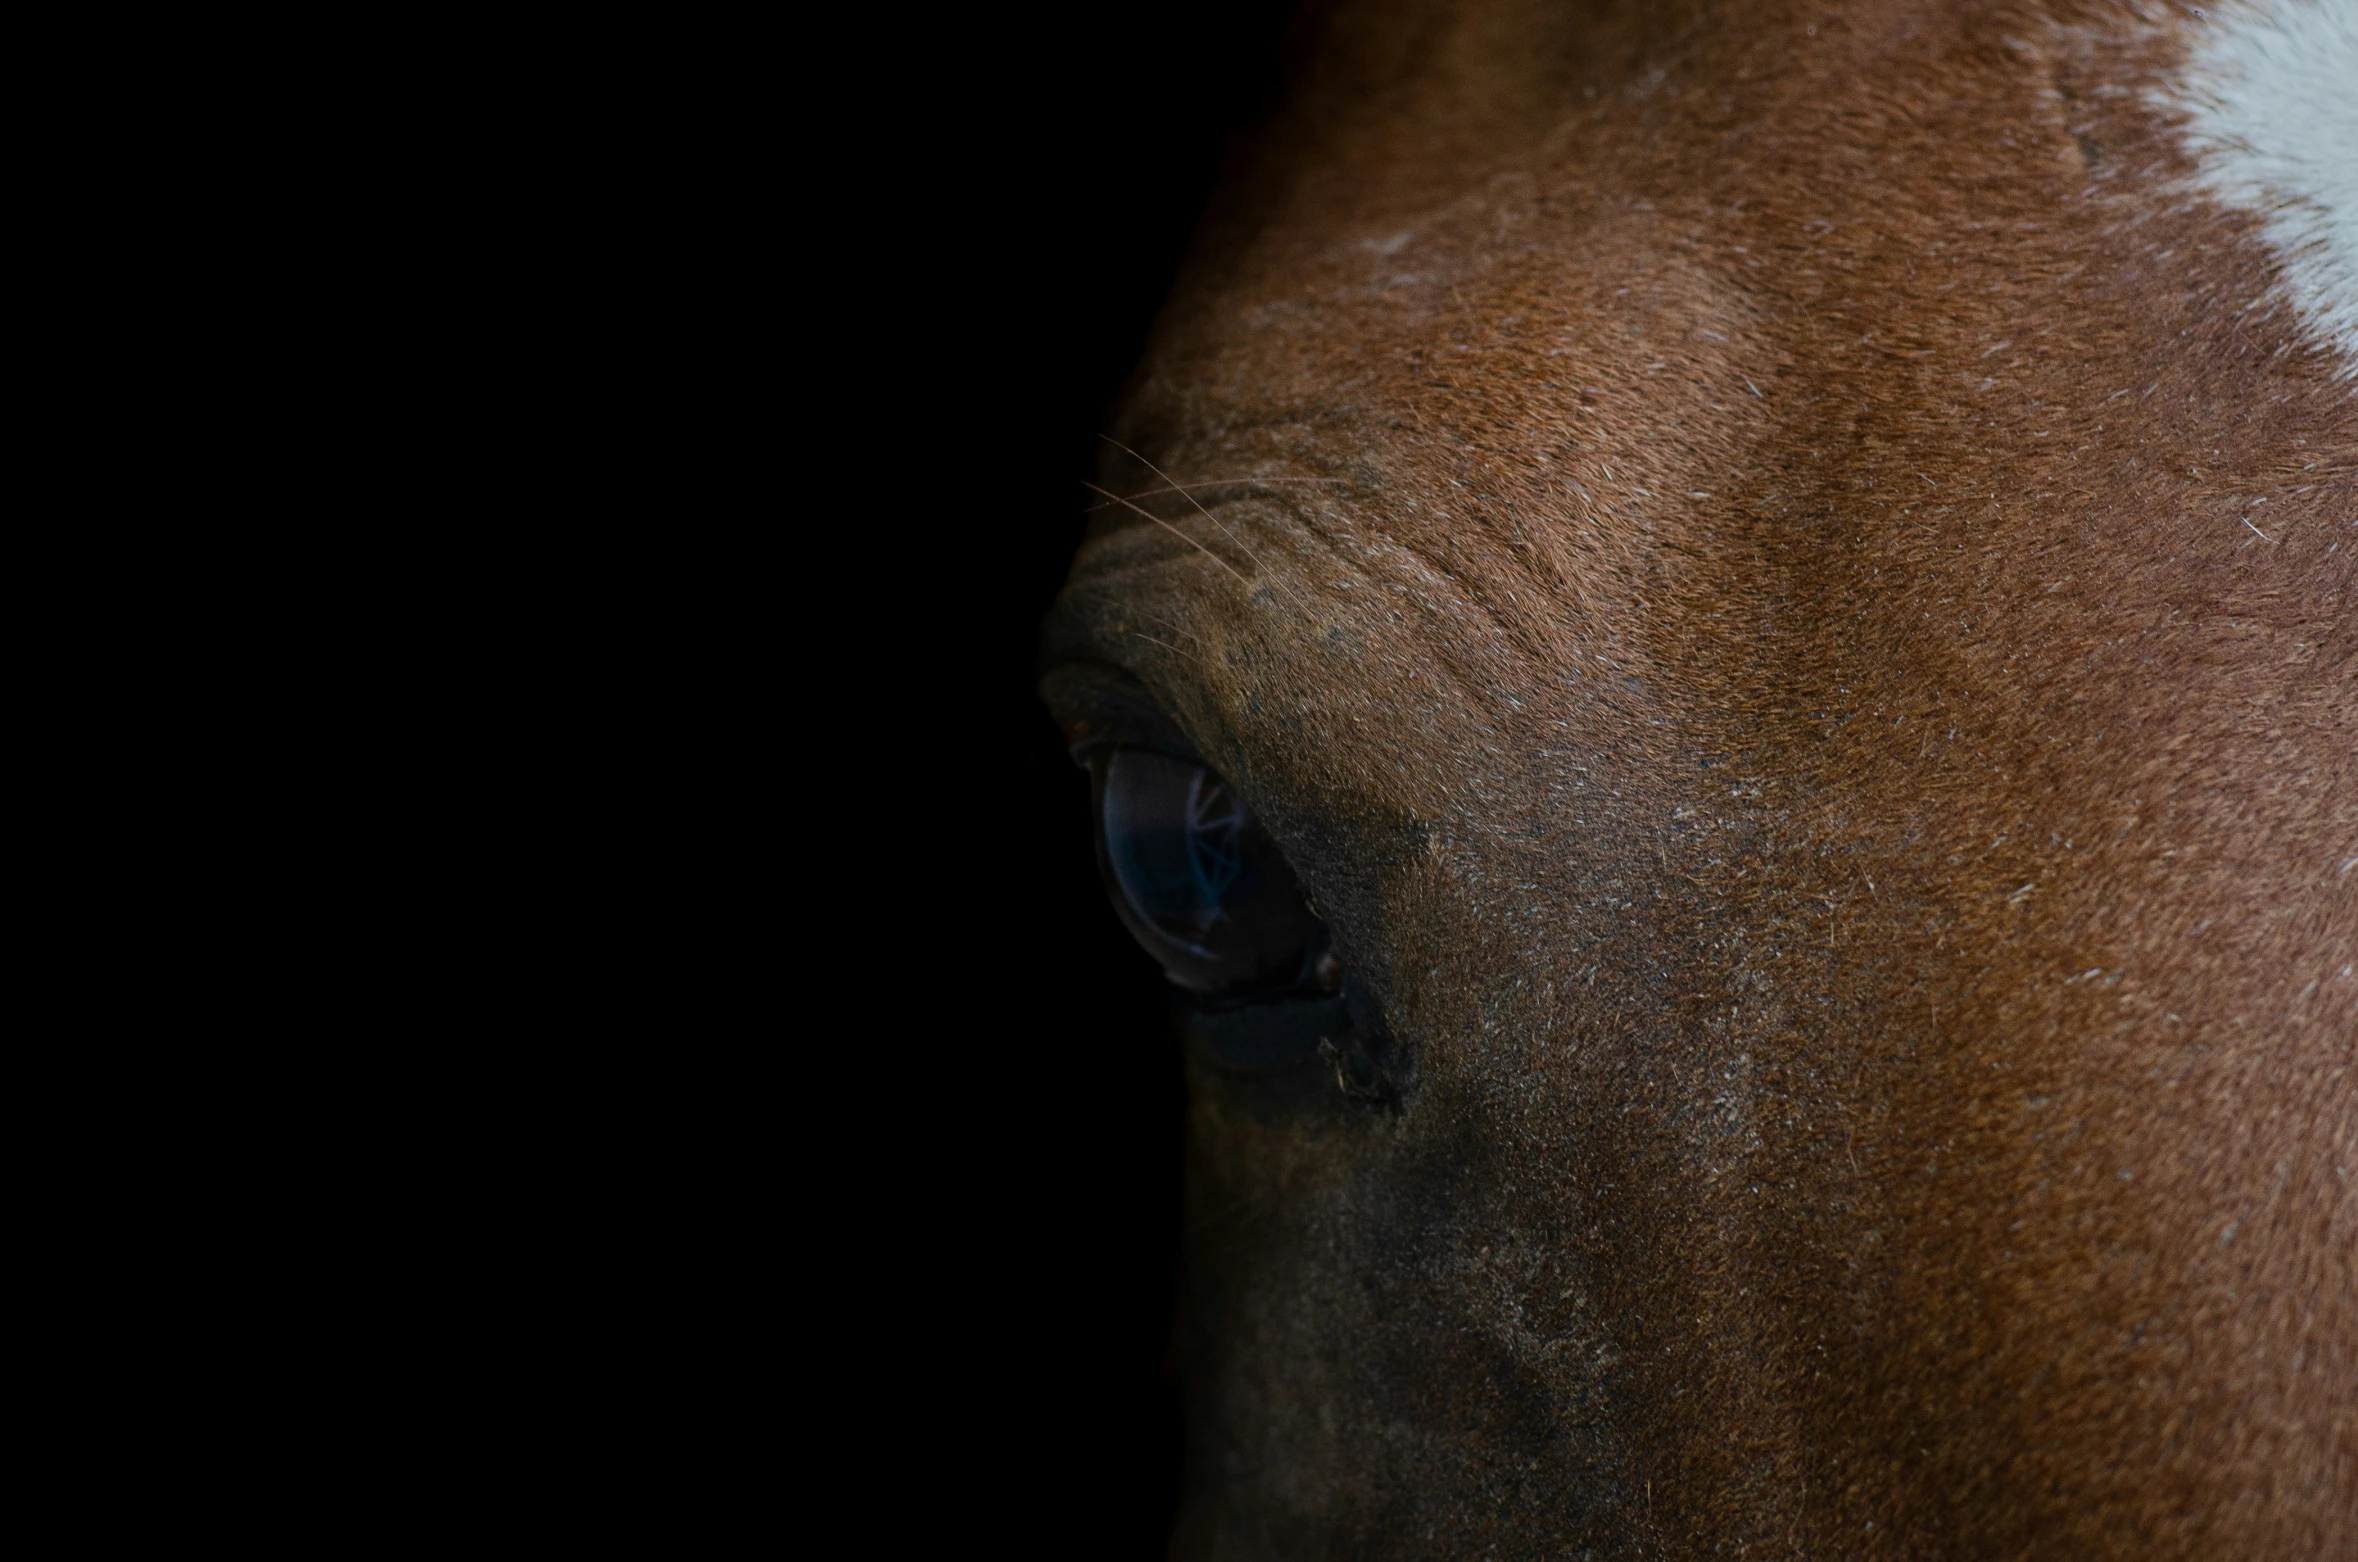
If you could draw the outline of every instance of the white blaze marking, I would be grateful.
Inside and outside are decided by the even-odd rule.
[[[2312,327],[2341,350],[2340,376],[2358,375],[2358,0],[2280,0],[2256,4],[2225,0],[2197,26],[2187,69],[2172,95],[2172,105],[2188,113],[2184,144],[2200,165],[2199,186],[2221,204],[2256,213],[2284,271],[2290,301]]]

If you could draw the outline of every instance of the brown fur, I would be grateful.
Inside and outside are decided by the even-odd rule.
[[[2185,46],[2162,5],[1551,6],[1370,0],[1317,13],[1293,103],[1238,171],[1171,302],[1116,433],[1173,478],[1342,479],[1213,489],[1146,499],[1167,527],[1108,510],[1049,629],[1050,659],[1125,666],[1270,820],[1419,1069],[1403,1111],[1319,1125],[1266,1115],[1199,1079],[1191,1166],[1190,1463],[1182,1556],[1830,1555],[2337,1558],[2358,1555],[2356,961],[2358,401],[2271,295],[2272,263],[2244,220],[2184,195],[2170,124],[2140,96]],[[1107,486],[1164,486],[1116,455]]]

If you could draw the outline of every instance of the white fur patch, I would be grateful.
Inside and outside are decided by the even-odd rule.
[[[2200,163],[2200,188],[2222,204],[2257,213],[2284,270],[2290,301],[2310,326],[2341,350],[2340,375],[2358,374],[2358,0],[2224,0],[2197,25],[2191,58],[2170,100],[2189,117],[2183,133],[2187,150]]]

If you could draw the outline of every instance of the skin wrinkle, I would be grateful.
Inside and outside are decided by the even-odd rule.
[[[2358,1552],[2358,410],[2280,303],[2256,222],[2183,193],[2185,159],[2148,96],[2185,55],[2177,13],[2153,7],[1332,5],[1307,23],[1292,105],[1241,162],[1168,306],[1112,434],[1181,484],[1247,476],[1323,481],[1198,493],[1248,550],[1222,562],[1121,510],[1100,511],[1047,633],[1046,659],[1125,666],[1271,825],[1415,1076],[1398,1116],[1293,1122],[1200,1073],[1192,1082],[1184,1557],[1479,1554],[2327,1557]],[[1215,549],[1228,543],[1184,498],[1138,500]],[[1109,452],[1103,486],[1163,485]]]

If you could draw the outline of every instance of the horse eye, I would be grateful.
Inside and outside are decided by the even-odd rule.
[[[1202,765],[1142,749],[1113,749],[1092,766],[1096,781],[1099,859],[1115,909],[1143,947],[1160,962],[1172,983],[1198,994],[1241,997],[1305,986],[1333,991],[1340,971],[1327,948],[1326,930],[1307,904],[1286,860],[1223,778]]]

